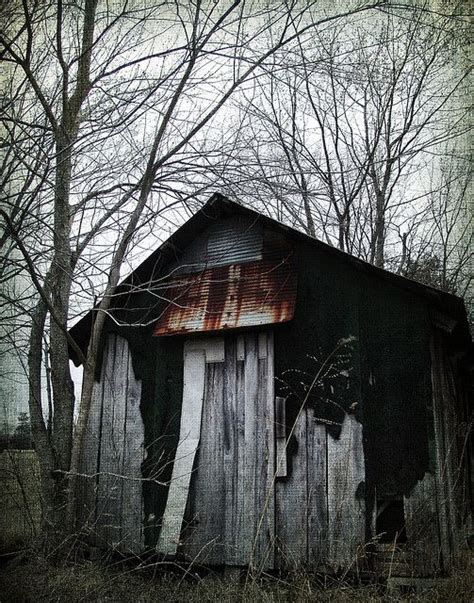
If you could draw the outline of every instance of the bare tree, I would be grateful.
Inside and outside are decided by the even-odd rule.
[[[258,91],[253,91],[253,107],[247,113],[253,131],[247,142],[247,162],[258,186],[249,186],[249,193],[271,208],[278,204],[277,212],[281,217],[336,246],[379,266],[396,269],[402,243],[396,234],[400,225],[423,210],[425,202],[421,201],[420,180],[430,180],[433,166],[439,169],[439,157],[450,153],[450,141],[467,135],[470,129],[466,89],[470,65],[461,56],[467,28],[466,21],[455,10],[448,14],[430,11],[428,6],[415,4],[410,16],[395,6],[388,6],[384,14],[319,33],[314,36],[312,48],[302,44],[281,58],[280,68],[275,64]]]
[[[462,155],[462,151],[453,147],[449,155],[431,175],[431,189],[427,192],[423,206],[415,216],[411,216],[401,227],[402,251],[399,268],[399,272],[404,275],[462,296],[466,299],[468,309],[472,308],[472,234],[473,230],[472,217],[468,208],[472,170],[470,160]]]

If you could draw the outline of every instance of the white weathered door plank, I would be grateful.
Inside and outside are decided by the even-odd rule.
[[[184,538],[183,551],[187,558],[199,563],[218,564],[223,563],[223,546],[225,499],[223,468],[224,444],[223,409],[222,402],[224,394],[224,363],[206,363],[205,375],[204,401],[201,424],[201,435],[196,457],[195,468],[191,480],[187,517],[191,521]]]
[[[166,506],[159,538],[156,549],[161,553],[175,556],[180,539],[181,530],[189,489],[194,460],[200,437],[202,408],[204,396],[204,384],[206,353],[202,349],[188,350],[185,345],[184,358],[184,372],[183,395],[180,429],[180,438],[176,452]]]

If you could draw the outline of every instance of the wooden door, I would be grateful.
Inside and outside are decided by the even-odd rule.
[[[185,343],[183,404],[180,439],[158,549],[164,551],[167,546],[164,542],[178,538],[184,554],[199,563],[237,565],[251,565],[259,569],[273,567],[274,517],[274,370],[272,333],[266,332],[193,339]],[[174,528],[170,530],[171,520],[174,516]]]

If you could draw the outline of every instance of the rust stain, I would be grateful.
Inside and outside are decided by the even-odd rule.
[[[277,260],[273,259],[222,266],[206,269],[200,273],[173,278],[167,282],[167,287],[162,295],[166,300],[154,330],[154,336],[215,331],[286,322],[293,318],[296,298],[296,275],[291,261],[287,258]]]

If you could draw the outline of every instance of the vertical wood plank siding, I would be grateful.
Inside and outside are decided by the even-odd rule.
[[[361,548],[365,541],[365,501],[363,495],[357,495],[359,489],[365,479],[365,465],[362,441],[362,426],[353,415],[345,415],[339,440],[328,436],[327,443],[328,491],[328,556],[329,564],[334,570],[356,567],[359,556],[364,552]]]
[[[176,553],[179,543],[185,508],[188,499],[189,489],[195,456],[201,433],[201,420],[205,386],[204,379],[206,354],[204,350],[190,350],[185,348],[184,357],[184,375],[183,398],[181,416],[180,435],[173,466],[173,470],[168,493],[168,497],[159,538],[156,549],[160,553],[172,555]]]
[[[423,479],[418,482],[408,496],[404,498],[405,518],[405,524],[407,536],[407,542],[405,548],[408,556],[404,572],[417,576],[431,576],[440,569],[441,555],[437,514],[437,503],[435,477],[430,473],[426,473]]]
[[[327,562],[328,540],[328,502],[327,479],[329,468],[327,462],[327,442],[328,438],[325,425],[316,422],[313,409],[308,408],[307,413],[307,453],[308,457],[307,474],[308,502],[308,557],[307,562],[309,566],[320,569],[326,566]]]
[[[85,441],[84,446],[83,456],[81,460],[81,477],[79,481],[78,494],[78,519],[79,527],[84,530],[95,538],[97,497],[99,480],[98,469],[98,457],[100,444],[100,440],[102,435],[101,423],[102,415],[103,379],[98,383],[94,383]]]
[[[95,544],[111,546],[119,550],[137,553],[143,550],[143,525],[141,469],[143,458],[143,424],[139,407],[141,383],[135,379],[130,354],[126,340],[116,335],[109,335],[104,351],[104,359],[100,381],[94,387],[87,439],[82,462],[81,473],[91,476],[83,479],[80,517]]]
[[[339,439],[331,436],[325,425],[315,420],[313,408],[301,408],[294,426],[287,426],[297,445],[288,461],[287,475],[280,474],[276,465],[276,442],[280,455],[287,445],[284,428],[285,414],[275,408],[273,335],[268,332],[190,339],[184,346],[184,385],[180,435],[157,551],[174,555],[179,550],[189,560],[212,565],[247,566],[260,570],[270,568],[295,569],[303,566],[332,571],[355,569],[364,552],[365,522],[363,427],[352,414],[345,414]],[[95,543],[138,553],[143,549],[143,526],[141,464],[143,457],[143,427],[140,411],[141,382],[135,378],[126,339],[110,334],[106,343],[100,381],[94,387],[87,440],[81,470],[86,476],[80,485],[79,518]],[[398,575],[430,576],[438,570],[442,561],[447,570],[457,543],[457,507],[458,455],[455,428],[455,387],[449,359],[439,333],[432,340],[432,370],[435,459],[434,473],[427,472],[404,498],[407,542],[393,558]]]
[[[298,445],[297,455],[293,456],[291,470],[287,478],[277,480],[275,485],[276,529],[276,559],[277,567],[281,569],[294,570],[307,563],[308,531],[308,511],[309,505],[307,483],[307,472],[308,460],[306,444],[307,440],[307,421],[306,410],[303,409],[299,414],[294,425],[293,436],[296,440]]]
[[[251,565],[259,569],[273,566],[274,510],[273,476],[274,472],[273,340],[271,334],[247,334],[243,336],[226,338],[225,363],[207,362],[205,370],[205,388],[201,438],[191,485],[183,539],[182,551],[188,559],[211,564]],[[244,359],[240,359],[244,348]]]
[[[338,570],[351,568],[356,562],[363,549],[365,538],[365,503],[362,494],[358,496],[358,490],[365,477],[365,472],[362,442],[362,427],[352,415],[347,415],[344,421],[340,438],[336,440],[326,433],[326,427],[315,420],[313,408],[304,408],[298,413],[292,435],[297,443],[297,452],[292,456],[291,469],[287,478],[278,479],[276,483],[276,517],[277,567],[284,569],[297,569],[303,565],[321,570],[327,569]]]
[[[453,374],[441,331],[434,330],[431,342],[432,366],[433,414],[435,445],[435,485],[442,555],[445,570],[449,570],[453,560],[453,555],[458,545],[458,519],[456,515],[456,508],[460,509],[461,505],[459,500],[461,459],[457,448],[456,427],[456,394]]]

